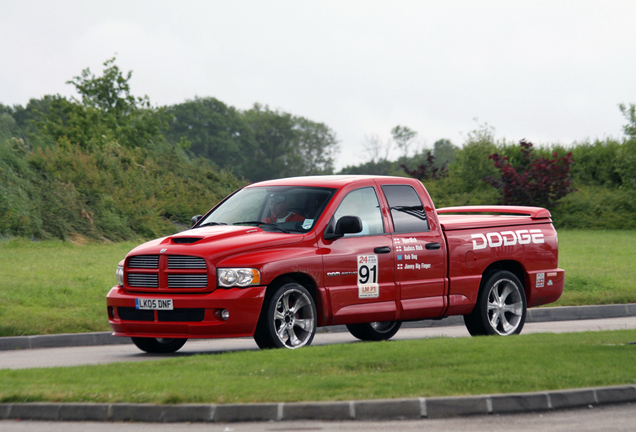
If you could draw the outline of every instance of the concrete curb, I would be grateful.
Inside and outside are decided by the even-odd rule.
[[[613,404],[636,403],[636,386],[630,385],[531,393],[472,396],[326,402],[246,404],[217,405],[213,404],[190,404],[174,405],[107,403],[13,403],[0,404],[0,421],[13,419],[49,421],[95,421],[112,422],[131,421],[172,423],[177,422],[213,422],[217,423],[265,421],[318,420],[322,421],[431,419],[465,416],[541,412]]]
[[[0,351],[7,350],[80,346],[89,346],[123,344],[131,343],[131,338],[115,337],[109,332],[45,335],[0,337]],[[559,307],[539,308],[529,309],[527,315],[526,322],[537,322],[566,321],[592,319],[613,318],[636,316],[636,303],[632,304]],[[464,325],[462,316],[453,316],[444,319],[407,322],[403,323],[403,328],[439,327],[459,325]],[[330,326],[319,329],[320,332],[342,332],[347,331],[345,326]]]

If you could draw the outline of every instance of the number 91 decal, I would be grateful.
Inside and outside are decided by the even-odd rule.
[[[358,255],[357,258],[358,268],[357,283],[359,291],[359,298],[379,298],[378,271],[379,273],[377,255]]]

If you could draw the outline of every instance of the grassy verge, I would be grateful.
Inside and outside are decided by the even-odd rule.
[[[553,306],[576,305],[611,304],[636,303],[636,266],[634,266],[634,257],[636,257],[636,231],[569,231],[561,230],[559,234],[559,266],[566,271],[565,289],[562,298]]]
[[[138,242],[110,244],[90,244],[80,245],[58,241],[33,242],[23,239],[0,242],[0,261],[2,270],[0,274],[0,336],[66,333],[110,330],[106,315],[106,293],[115,283],[115,271],[117,264]]]
[[[110,330],[105,314],[105,295],[115,282],[114,272],[117,264],[139,241],[113,244],[89,244],[81,245],[57,241],[33,242],[23,239],[7,241],[0,241],[0,261],[2,265],[0,273],[0,336],[66,333]],[[566,283],[564,295],[555,305],[578,305],[624,303],[636,302],[636,268],[633,264],[633,258],[636,254],[636,231],[560,231],[560,266],[566,270]]]
[[[64,368],[0,370],[0,402],[32,401],[137,402],[162,403],[236,403],[295,401],[318,401],[506,393],[536,391],[636,383],[636,330],[621,331],[562,334],[535,334],[504,338],[493,337],[419,340],[372,343],[359,343],[304,348],[296,351],[272,350],[172,358],[158,361]]]

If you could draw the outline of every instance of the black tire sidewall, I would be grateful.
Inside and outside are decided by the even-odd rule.
[[[170,342],[166,343],[161,342],[156,338],[132,337],[131,339],[136,346],[143,351],[150,353],[173,353],[178,350],[186,343],[187,339],[177,338],[172,339]]]
[[[388,330],[380,332],[375,329],[370,323],[352,324],[347,325],[348,330],[355,338],[365,341],[380,341],[387,340],[394,336],[397,333],[401,326],[401,321],[393,321],[391,326]]]

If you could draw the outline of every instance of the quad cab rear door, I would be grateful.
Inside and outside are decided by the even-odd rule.
[[[405,320],[437,317],[442,315],[447,307],[447,255],[446,244],[428,193],[422,185],[400,184],[397,180],[378,181],[390,213],[390,219],[392,226],[392,252],[394,257],[396,292],[398,300],[398,320]]]

